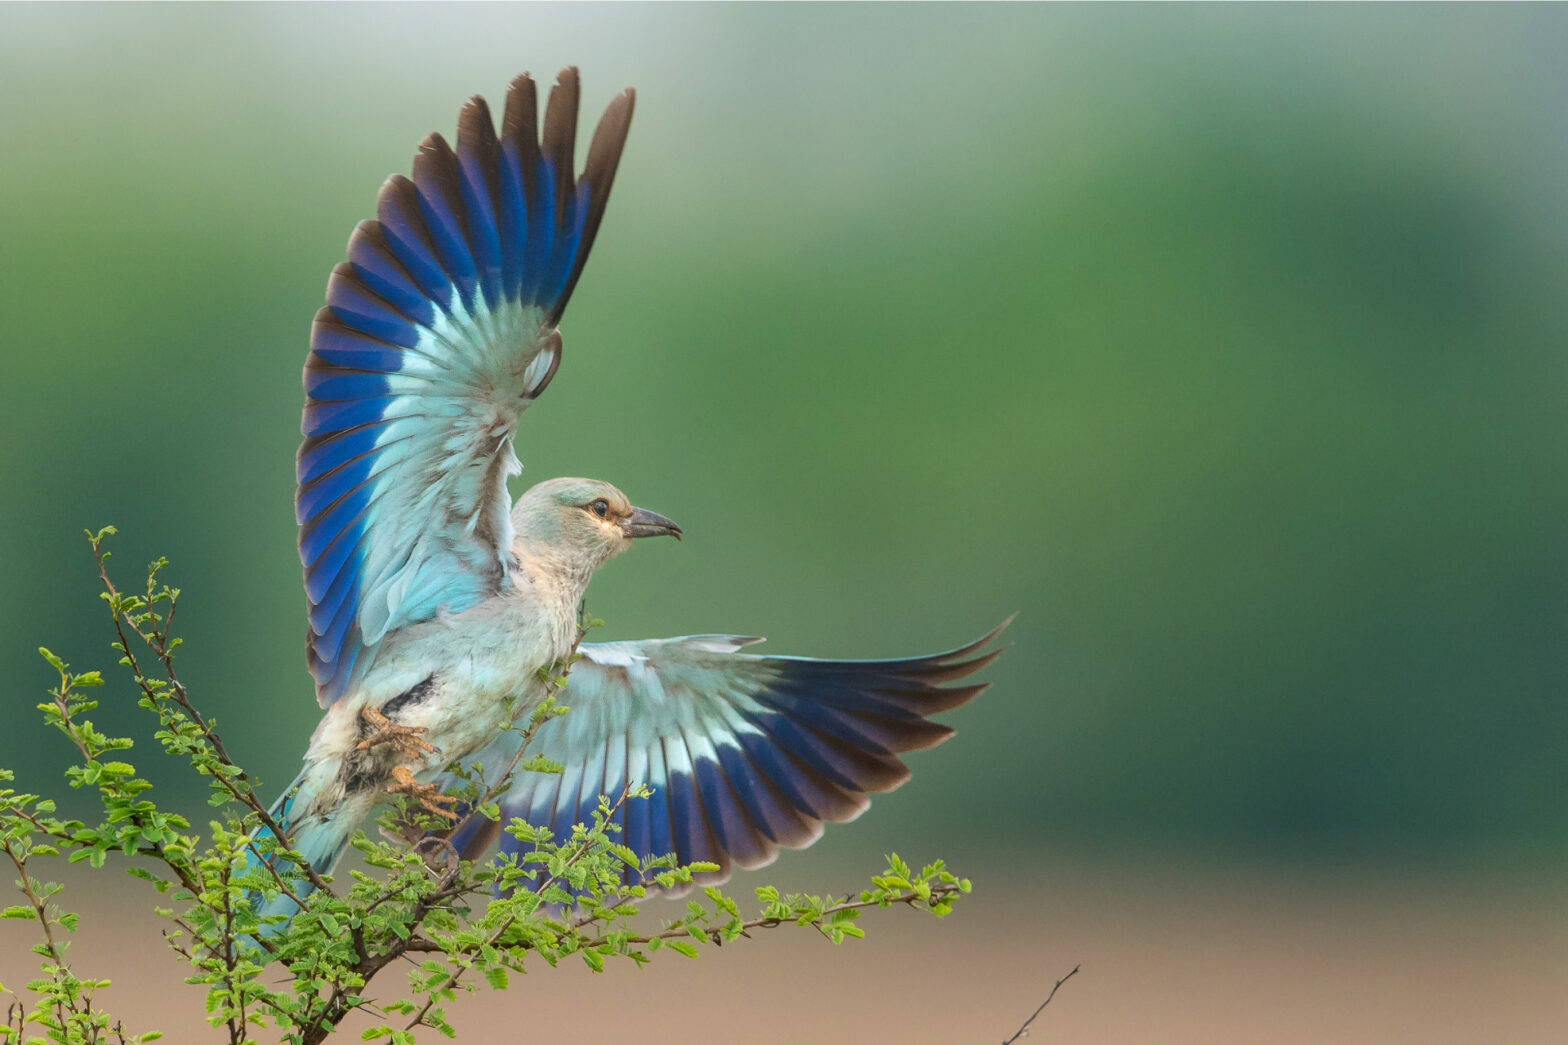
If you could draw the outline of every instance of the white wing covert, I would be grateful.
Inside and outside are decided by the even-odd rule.
[[[939,744],[954,732],[928,716],[966,703],[987,688],[985,684],[952,685],[987,666],[1002,651],[980,652],[1007,623],[975,642],[945,653],[899,660],[843,661],[748,655],[738,651],[763,640],[730,636],[703,636],[582,646],[562,698],[570,712],[541,726],[530,752],[564,764],[563,774],[519,773],[502,799],[503,823],[514,816],[568,838],[574,823],[590,823],[601,794],[614,801],[630,782],[653,787],[651,800],[627,800],[616,814],[622,841],[642,858],[674,853],[681,864],[709,860],[722,868],[704,882],[724,881],[733,867],[754,868],[772,862],[781,847],[802,848],[819,838],[826,822],[851,821],[868,807],[871,793],[893,790],[910,776],[899,754]],[[501,825],[475,816],[455,843],[465,858],[476,858],[500,836],[503,851],[517,852],[517,840],[500,832]],[[510,731],[479,756],[485,767],[495,773],[512,761],[520,736]]]

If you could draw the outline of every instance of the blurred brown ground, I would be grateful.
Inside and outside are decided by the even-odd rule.
[[[510,991],[462,997],[450,1010],[466,1043],[586,1041],[802,1043],[889,1041],[1000,1043],[1040,1003],[1055,979],[1083,965],[1032,1027],[1029,1042],[1562,1042],[1568,1029],[1568,887],[1535,881],[1381,874],[1352,868],[1311,874],[1286,867],[1239,869],[1153,863],[1142,867],[1043,863],[1039,882],[991,877],[948,919],[938,922],[900,910],[867,914],[868,939],[835,948],[806,931],[774,930],[690,962],[672,955],[643,970],[617,965],[597,977],[575,962],[515,979]],[[73,956],[79,973],[114,977],[101,1001],[133,1030],[157,1027],[174,1043],[219,1040],[200,1020],[202,998],[159,944],[157,920],[88,899],[79,885],[66,893],[85,914]],[[26,982],[24,923],[4,922],[0,977],[9,987]],[[110,879],[117,898],[138,900],[134,884]],[[341,1041],[358,1040],[363,1022],[344,1027]]]

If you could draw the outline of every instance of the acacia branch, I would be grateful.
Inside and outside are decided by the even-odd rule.
[[[466,967],[460,967],[438,987],[429,991],[426,1002],[404,1029],[411,1030],[422,1023],[435,1002],[438,993],[455,988]],[[473,949],[479,951],[494,947],[515,922],[517,915],[515,911],[507,916],[487,940]],[[591,849],[591,839],[586,838],[562,866],[563,873],[578,862]],[[628,785],[622,788],[621,794],[610,810],[605,822],[612,819],[627,799],[630,789]],[[552,886],[558,883],[560,875],[552,875],[545,880],[536,891],[541,896]],[[578,638],[580,642],[583,633],[580,629]]]
[[[286,830],[256,798],[254,781],[230,756],[218,732],[193,705],[183,684],[178,679],[173,662],[174,649],[168,632],[178,605],[178,592],[167,588],[169,607],[162,620],[162,628],[143,629],[131,615],[107,572],[106,555],[101,546],[101,535],[89,535],[100,579],[110,598],[111,616],[121,650],[143,694],[155,707],[163,699],[174,702],[196,727],[218,763],[234,772],[210,774],[234,800],[244,805],[277,840],[279,847],[292,850]],[[167,681],[167,688],[152,684],[137,661],[125,631],[127,627],[153,652],[163,668]],[[269,871],[281,890],[300,908],[304,903],[274,866],[252,842],[247,847]],[[315,889],[330,891],[329,883],[306,861],[295,861]],[[154,569],[148,577],[143,607],[151,614],[154,601]]]
[[[45,901],[34,890],[26,868],[27,858],[18,854],[8,842],[4,847],[6,854],[18,872],[17,884],[24,894],[32,907],[45,939],[45,947],[54,967],[48,971],[57,984],[63,976],[70,977],[70,971],[65,959],[63,946],[57,941],[51,927]],[[90,1015],[91,1008],[90,999],[84,996],[78,999],[69,998],[69,1008],[60,991],[55,991],[54,998],[56,1016],[62,1028],[69,1022],[68,1013],[79,1018]],[[24,1021],[19,1017],[19,1025]]]
[[[820,915],[806,923],[821,931],[828,916],[846,911],[900,904],[912,907],[923,904],[930,905],[959,895],[962,890],[955,884],[939,884],[931,889],[929,897],[924,898],[914,892],[891,898],[845,901],[824,907]],[[677,926],[656,934],[628,937],[627,944],[644,944],[656,939],[665,940],[691,936],[687,926]],[[741,924],[742,933],[757,928],[774,928],[786,923],[795,923],[799,919],[787,918],[760,917]],[[704,930],[712,943],[722,943],[722,927]],[[590,946],[607,942],[601,937],[584,945]]]
[[[822,927],[830,916],[846,911],[899,904],[911,907],[935,904],[959,896],[962,890],[955,884],[939,884],[931,888],[929,899],[914,892],[899,896],[880,899],[848,900],[824,907],[819,915],[804,923],[825,932]],[[471,956],[478,953],[485,944],[479,944],[454,950],[428,938],[417,937],[409,941],[405,950],[412,953],[440,953]],[[691,938],[691,927],[683,924],[656,933],[624,937],[624,942],[629,945],[644,945],[656,940]],[[741,924],[740,931],[745,934],[754,929],[771,929],[786,924],[796,924],[800,919],[792,917],[759,917]],[[713,943],[721,945],[725,926],[699,930]],[[579,949],[584,950],[609,943],[607,935],[582,940]],[[595,918],[587,918],[575,924],[574,928],[591,925]]]

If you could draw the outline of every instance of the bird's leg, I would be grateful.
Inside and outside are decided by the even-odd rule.
[[[437,753],[437,747],[420,736],[426,731],[424,727],[413,727],[401,725],[393,721],[373,706],[366,705],[361,712],[362,721],[369,731],[356,746],[355,750],[363,751],[388,742],[409,756],[417,757]]]
[[[446,806],[455,805],[458,801],[457,797],[443,793],[433,784],[422,784],[417,781],[410,770],[403,766],[397,766],[392,771],[393,780],[387,786],[387,790],[392,793],[405,794],[417,800],[424,809],[431,813],[454,822],[458,819],[456,812]]]

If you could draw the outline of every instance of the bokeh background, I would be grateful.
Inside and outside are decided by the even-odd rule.
[[[947,718],[961,733],[859,822],[737,884],[849,890],[889,852],[946,859],[976,882],[976,897],[942,924],[882,913],[853,947],[769,937],[680,968],[545,973],[456,1009],[465,1040],[980,1041],[1005,1038],[1075,963],[1084,967],[1035,1025],[1034,1041],[1561,1041],[1568,1023],[1568,569],[1562,521],[1568,512],[1568,8],[1532,7],[174,6],[0,7],[0,535],[6,556],[0,669],[11,695],[0,757],[30,787],[54,787],[64,748],[31,723],[49,674],[33,649],[46,643],[81,668],[113,665],[82,528],[114,522],[122,574],[163,553],[185,593],[183,676],[248,767],[278,786],[290,779],[317,715],[302,655],[303,605],[291,502],[302,360],[326,276],[381,183],[474,92],[498,99],[516,72],[583,68],[585,129],[618,88],[637,85],[638,112],[605,225],[566,320],[561,377],[521,425],[525,482],[565,473],[601,476],[684,524],[686,542],[639,549],[596,579],[589,603],[617,638],[725,630],[769,636],[773,651],[831,656],[907,655],[959,644],[1019,610],[987,696]],[[107,1005],[180,1041],[204,1039],[198,999],[158,943],[136,882],[80,880],[83,972],[117,977]],[[156,757],[119,684],[99,718],[144,736],[140,764],[170,802],[202,815],[202,788]],[[0,930],[0,980],[29,978],[26,926]]]

